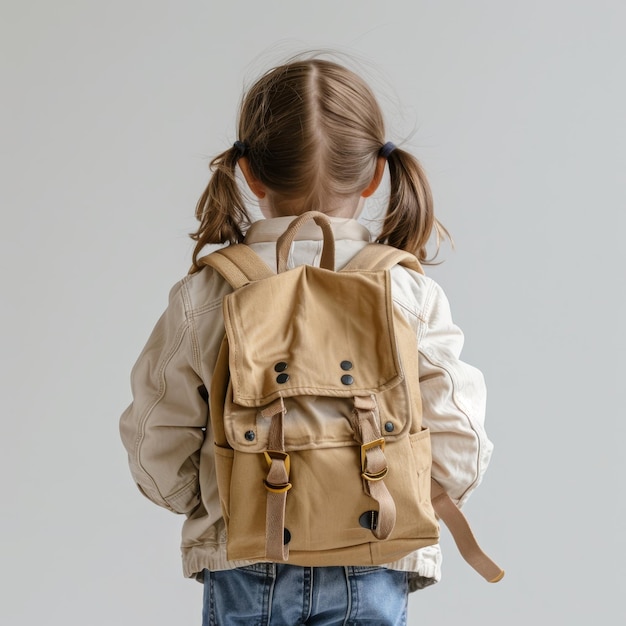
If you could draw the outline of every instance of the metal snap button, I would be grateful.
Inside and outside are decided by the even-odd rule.
[[[376,530],[377,526],[378,518],[378,512],[374,510],[370,510],[363,513],[359,518],[359,525],[364,528],[372,531]]]

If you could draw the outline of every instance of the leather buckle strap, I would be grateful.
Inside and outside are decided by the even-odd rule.
[[[290,465],[290,458],[284,447],[284,426],[283,422],[286,411],[283,398],[279,397],[276,401],[271,404],[261,412],[262,416],[271,419],[268,441],[269,449],[264,452],[264,456],[269,467],[264,483],[267,492],[266,515],[266,557],[271,561],[283,562],[288,560],[289,554],[288,546],[284,542],[286,504],[287,492],[293,487],[289,481]]]
[[[377,526],[371,530],[375,537],[382,540],[387,539],[394,529],[396,518],[396,508],[394,500],[386,486],[384,479],[388,473],[388,464],[384,453],[385,441],[381,433],[378,408],[375,396],[371,395],[354,397],[354,410],[352,422],[356,440],[361,443],[360,452],[361,470],[364,492],[378,503],[379,508]]]

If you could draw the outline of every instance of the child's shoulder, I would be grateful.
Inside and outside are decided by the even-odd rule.
[[[217,272],[210,267],[206,266],[198,271],[187,275],[173,285],[170,291],[170,304],[174,298],[181,301],[187,314],[194,316],[213,309],[221,307],[223,296],[231,292],[232,288]]]
[[[391,269],[393,299],[396,304],[408,312],[423,321],[427,320],[434,303],[441,299],[446,299],[442,288],[435,280],[428,276],[411,269],[398,265]]]

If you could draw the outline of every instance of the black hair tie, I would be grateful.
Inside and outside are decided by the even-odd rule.
[[[386,142],[381,148],[378,155],[384,158],[387,159],[392,152],[396,149],[396,145],[392,142]]]
[[[238,158],[239,158],[243,157],[246,153],[248,148],[247,144],[239,140],[238,140],[234,142],[233,146],[237,152],[238,154],[237,153]]]

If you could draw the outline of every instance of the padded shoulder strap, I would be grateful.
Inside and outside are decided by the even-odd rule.
[[[266,263],[246,244],[234,244],[218,250],[200,259],[199,262],[214,269],[235,289],[254,281],[275,275]]]
[[[359,270],[380,270],[389,269],[398,264],[423,274],[423,270],[417,258],[411,253],[384,244],[370,243],[357,253],[343,269],[342,271]]]

